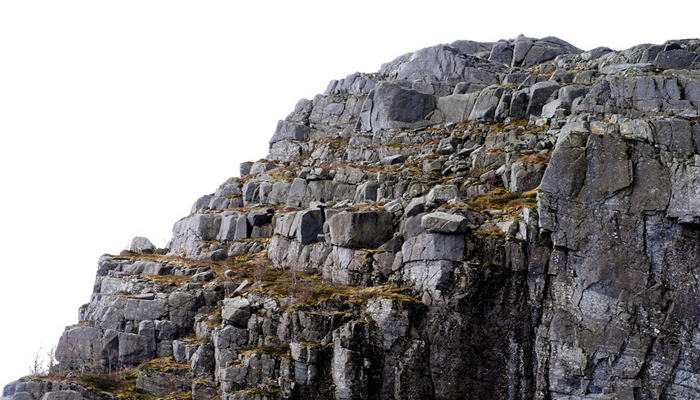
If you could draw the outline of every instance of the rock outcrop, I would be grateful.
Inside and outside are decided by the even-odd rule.
[[[281,399],[683,399],[700,397],[700,317],[697,255],[700,247],[700,40],[678,40],[614,51],[605,47],[584,51],[557,38],[519,38],[489,43],[462,41],[431,47],[398,57],[373,74],[357,73],[330,83],[325,93],[299,101],[291,114],[276,126],[267,159],[241,165],[240,174],[196,201],[190,214],[176,223],[167,249],[157,249],[145,238],[135,238],[127,252],[100,257],[92,299],[79,310],[79,323],[66,328],[56,350],[57,363],[48,377],[27,377],[6,386],[2,396],[13,399],[57,399],[176,398],[240,400]]]

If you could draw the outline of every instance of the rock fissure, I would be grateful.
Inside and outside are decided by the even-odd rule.
[[[196,400],[369,399],[485,399],[692,398],[700,396],[700,313],[696,255],[700,253],[700,73],[700,41],[694,38],[618,51],[602,47],[584,52],[558,38],[519,38],[488,43],[464,41],[430,47],[394,59],[374,74],[357,73],[330,83],[325,93],[299,101],[290,115],[277,124],[266,159],[240,165],[240,178],[232,178],[195,202],[189,215],[176,222],[171,243],[159,250],[144,238],[136,238],[124,254],[100,257],[92,299],[79,313],[79,324],[67,327],[57,347],[54,378],[27,377],[6,386],[2,396],[14,399],[190,398]],[[129,377],[99,391],[88,388],[119,370]]]

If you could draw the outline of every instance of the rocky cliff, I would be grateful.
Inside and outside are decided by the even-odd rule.
[[[599,47],[585,52],[555,37],[537,39],[522,37],[490,43],[463,41],[428,48],[398,57],[371,74],[357,73],[330,83],[325,93],[298,102],[291,114],[277,124],[267,159],[241,165],[240,178],[232,178],[196,201],[189,215],[176,222],[168,249],[156,249],[146,238],[136,238],[127,252],[100,257],[92,299],[79,310],[79,323],[66,328],[55,353],[58,363],[47,377],[26,377],[5,387],[3,396],[17,400],[152,398],[245,400],[288,399],[683,399],[700,397],[700,279],[697,269],[700,248],[700,40],[678,40],[659,45],[646,44],[619,51]]]

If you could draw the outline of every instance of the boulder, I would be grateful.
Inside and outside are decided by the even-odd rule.
[[[426,197],[426,201],[428,202],[437,204],[452,203],[459,199],[459,191],[456,185],[437,185],[430,190],[430,191]]]
[[[246,297],[236,296],[238,297],[223,299],[222,318],[230,324],[240,328],[246,328],[251,314],[250,303]]]
[[[268,208],[269,209],[256,210],[250,211],[247,215],[248,222],[251,227],[259,227],[272,222],[272,217],[274,214],[274,209]]]
[[[672,49],[674,50],[663,51],[659,52],[653,63],[656,67],[663,69],[684,69],[690,67],[698,56],[696,53],[680,49]]]
[[[147,237],[134,237],[131,242],[129,247],[129,251],[140,253],[147,253],[151,254],[155,252],[156,248],[150,241]]]
[[[480,93],[469,116],[470,121],[471,120],[493,121],[495,117],[497,107],[504,91],[504,87],[494,85],[486,88]]]
[[[520,65],[523,68],[528,68],[554,59],[556,56],[564,54],[578,54],[582,53],[582,50],[556,37],[546,37],[534,42],[528,50]]]
[[[437,109],[442,112],[446,123],[457,123],[465,121],[468,119],[473,107],[479,96],[478,92],[474,93],[462,94],[454,94],[438,98]]]
[[[374,103],[371,115],[371,125],[373,131],[386,130],[392,130],[408,128],[414,128],[428,125],[429,114],[436,108],[437,102],[433,95],[421,93],[415,90],[404,88],[393,82],[383,81],[376,87],[373,98]]]
[[[392,215],[383,210],[370,210],[372,211],[352,212],[344,211],[335,215],[328,220],[328,224],[330,232],[331,242],[333,245],[352,248],[366,248],[373,249],[378,247],[393,237]]]
[[[509,185],[509,191],[514,192],[525,192],[537,188],[541,181],[547,165],[536,163],[514,162],[511,167]]]
[[[424,215],[421,219],[421,226],[427,231],[431,233],[465,233],[468,226],[467,219],[460,215],[450,214],[443,212],[436,212]]]
[[[50,392],[46,393],[42,396],[41,400],[83,400],[85,399],[79,392],[71,390],[62,390],[60,391]],[[13,395],[13,400],[16,398]]]
[[[296,213],[290,228],[289,234],[301,243],[305,245],[318,241],[318,235],[323,233],[324,215],[323,210],[319,209],[311,209]]]
[[[149,336],[143,336],[136,334],[119,332],[118,337],[119,344],[118,347],[118,356],[119,362],[129,365],[136,365],[150,360],[155,357],[156,345],[155,335],[154,332],[149,332]]]
[[[394,155],[385,157],[380,160],[381,164],[386,166],[387,165],[391,165],[403,163],[405,160],[404,156],[400,154],[396,155]]]
[[[275,132],[269,143],[271,146],[276,143],[282,141],[304,141],[308,139],[312,129],[308,126],[281,120],[280,120],[277,125]]]
[[[512,61],[513,57],[513,51],[511,47],[508,42],[504,41],[497,41],[491,50],[489,57],[489,60],[505,64],[506,65],[510,65]]]
[[[188,370],[183,368],[170,368],[168,372],[164,372],[142,368],[139,373],[136,383],[136,387],[138,391],[154,396],[160,397],[164,397],[172,393],[186,393],[190,391],[192,383],[192,379]]]
[[[465,244],[465,240],[463,235],[436,233],[422,233],[405,241],[402,247],[402,254],[404,263],[415,261],[444,260],[457,262],[462,260]]]
[[[613,50],[607,47],[596,47],[596,48],[586,51],[580,54],[582,60],[587,61],[593,60],[599,58],[604,55],[613,52]]]
[[[537,116],[541,115],[543,107],[548,101],[551,95],[559,90],[560,86],[558,83],[549,81],[536,83],[530,88],[529,96],[530,100],[527,108],[526,115],[533,115]]]

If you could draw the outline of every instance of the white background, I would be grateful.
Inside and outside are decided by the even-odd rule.
[[[188,213],[193,202],[238,172],[238,163],[265,157],[277,121],[292,111],[297,100],[323,92],[331,79],[342,78],[356,71],[371,72],[400,55],[424,47],[461,39],[488,41],[513,38],[522,33],[531,37],[557,36],[585,50],[604,45],[619,50],[638,44],[699,36],[695,20],[699,6],[687,1],[667,1],[648,9],[640,1],[629,7],[613,1],[560,2],[486,1],[353,1],[196,1],[1,0],[0,5],[0,309],[0,386],[28,373],[36,352],[54,345],[65,326],[77,322],[77,308],[90,299],[97,259],[102,253],[119,253],[133,236],[147,236],[159,247],[166,246],[174,222]]]

